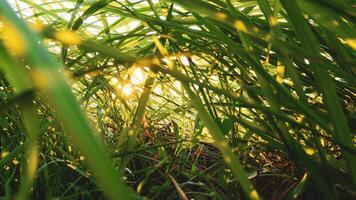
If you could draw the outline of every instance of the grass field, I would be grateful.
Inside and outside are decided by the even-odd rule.
[[[352,0],[98,0],[1,0],[0,5],[0,199],[8,200],[39,199],[126,199],[196,199],[314,199],[356,199],[356,3]]]

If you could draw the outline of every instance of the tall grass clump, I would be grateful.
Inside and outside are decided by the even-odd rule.
[[[352,199],[356,198],[356,150],[355,146],[356,102],[356,22],[355,2],[346,0],[190,0],[108,0],[90,1],[76,0],[54,1],[9,0],[0,2],[0,195],[1,199]]]

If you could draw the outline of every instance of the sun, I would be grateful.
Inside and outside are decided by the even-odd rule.
[[[142,69],[138,67],[134,68],[131,78],[131,83],[134,85],[139,85],[145,82],[145,81],[147,77],[147,73]]]
[[[133,94],[134,90],[133,86],[131,85],[133,84],[127,83],[129,84],[125,84],[122,88],[121,90],[122,92],[125,96],[129,96]]]

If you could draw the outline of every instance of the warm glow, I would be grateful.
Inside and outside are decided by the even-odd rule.
[[[127,84],[123,86],[122,89],[121,88],[123,94],[127,96],[131,95],[134,91],[134,90],[131,84]]]
[[[110,84],[113,85],[117,85],[119,82],[119,80],[115,77],[110,79]]]
[[[62,30],[54,33],[53,37],[57,40],[63,43],[63,44],[70,45],[78,45],[82,43],[80,36],[76,33],[72,31],[68,30]]]
[[[158,85],[153,89],[154,93],[155,93],[159,95],[162,95],[163,93],[163,92],[160,86]]]
[[[179,81],[174,81],[173,84],[174,87],[180,90],[181,88],[181,82]]]
[[[188,58],[186,56],[182,55],[181,57],[180,55],[180,60],[183,65],[185,66],[189,66],[190,64]]]
[[[25,39],[21,33],[16,26],[13,25],[12,22],[2,19],[3,26],[0,26],[0,37],[3,43],[7,48],[9,51],[15,55],[24,55],[26,51],[26,44]]]
[[[147,73],[142,69],[137,67],[138,68],[135,68],[132,75],[130,80],[133,85],[138,85],[143,83],[147,77]]]

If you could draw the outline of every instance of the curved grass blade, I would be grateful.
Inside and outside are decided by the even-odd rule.
[[[38,42],[38,37],[30,31],[26,25],[17,17],[15,13],[6,1],[0,1],[0,13],[19,30],[25,39],[25,44],[27,48],[32,50],[26,52],[28,58],[33,66],[36,85],[38,89],[49,97],[50,102],[55,109],[56,117],[61,120],[64,129],[74,140],[86,158],[87,163],[99,181],[106,195],[111,199],[115,199],[119,198],[126,199],[133,199],[135,195],[125,187],[122,179],[112,165],[102,143],[94,134],[87,120],[83,114],[70,88],[63,75],[59,71],[59,65],[51,58],[46,50]]]

